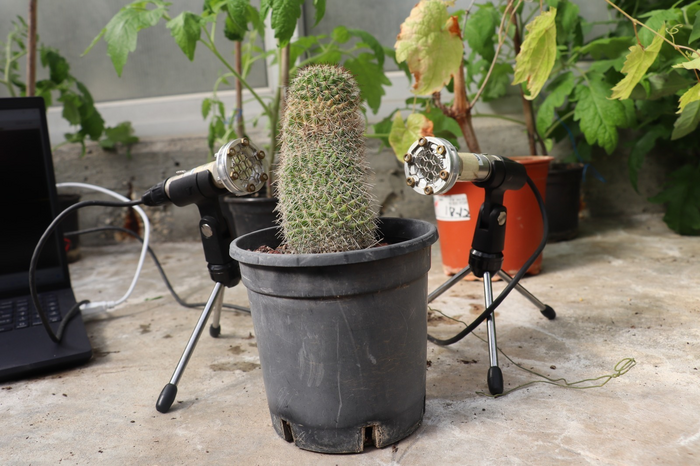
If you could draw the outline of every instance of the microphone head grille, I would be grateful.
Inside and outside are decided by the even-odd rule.
[[[261,189],[268,177],[261,161],[265,154],[246,138],[239,138],[228,143],[221,147],[216,155],[216,166],[217,176],[226,189],[237,196],[253,193]]]
[[[421,138],[412,144],[404,158],[404,170],[407,182],[417,193],[425,195],[436,194],[441,194],[449,190],[458,179],[460,168],[460,161],[457,151],[451,143],[444,139],[430,136]]]

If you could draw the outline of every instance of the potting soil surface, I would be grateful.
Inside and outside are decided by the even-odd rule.
[[[0,464],[223,464],[252,465],[430,465],[511,464],[700,465],[700,240],[671,233],[656,214],[625,219],[584,221],[578,239],[546,246],[542,274],[523,279],[523,286],[558,312],[556,320],[546,320],[530,302],[513,292],[496,311],[496,326],[506,390],[518,389],[498,399],[487,396],[486,374],[489,364],[484,325],[456,345],[441,347],[427,343],[427,402],[423,424],[409,437],[383,449],[368,446],[361,454],[331,455],[303,451],[276,435],[269,416],[252,321],[248,314],[226,311],[221,317],[222,333],[216,340],[205,330],[179,384],[177,399],[168,414],[157,413],[154,405],[161,390],[169,380],[201,311],[180,307],[169,294],[150,258],[132,297],[114,311],[85,317],[94,355],[89,364],[69,370],[0,384]],[[77,299],[112,300],[122,295],[131,280],[140,247],[133,241],[113,246],[82,249],[82,259],[70,266]],[[205,301],[212,289],[200,243],[152,244],[176,290],[187,301]],[[428,332],[443,339],[457,333],[467,323],[484,310],[482,283],[462,281],[431,304]],[[434,245],[428,290],[444,282],[439,244]],[[225,303],[248,305],[244,286],[226,290]],[[496,294],[503,288],[503,281],[493,284]]]

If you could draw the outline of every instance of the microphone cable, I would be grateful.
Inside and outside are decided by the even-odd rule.
[[[546,207],[539,191],[530,177],[526,175],[527,177],[526,182],[535,196],[539,207],[543,222],[543,236],[538,246],[533,253],[515,275],[512,280],[494,300],[491,305],[487,308],[470,324],[464,329],[456,335],[445,340],[434,337],[428,333],[427,340],[439,346],[447,346],[455,343],[461,340],[475,329],[492,314],[518,283],[546,246],[549,228],[549,224],[546,212]]]

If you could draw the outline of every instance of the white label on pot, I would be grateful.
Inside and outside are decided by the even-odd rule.
[[[434,196],[434,204],[436,219],[443,221],[466,221],[470,220],[470,210],[466,194],[457,194],[453,195],[438,195]]]

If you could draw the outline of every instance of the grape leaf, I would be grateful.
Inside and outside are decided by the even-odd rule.
[[[421,137],[433,135],[433,123],[424,115],[417,113],[410,114],[405,123],[400,112],[396,112],[392,124],[389,138],[389,142],[398,160],[402,163],[404,162],[403,157],[408,151],[411,145]]]
[[[180,48],[191,62],[194,58],[196,44],[200,37],[201,31],[200,27],[202,20],[200,16],[190,12],[185,11],[168,22],[166,26],[171,32],[171,34]]]
[[[356,57],[345,61],[343,65],[346,69],[352,73],[355,78],[360,89],[361,95],[375,114],[378,112],[382,97],[385,93],[383,85],[391,86],[391,81],[386,77],[381,66],[373,62],[374,54],[362,53]]]
[[[119,76],[121,75],[129,53],[136,49],[138,32],[145,28],[153,26],[166,14],[168,4],[158,0],[135,2],[124,7],[110,20],[98,37],[104,35],[104,39],[108,44],[107,51]],[[149,3],[156,5],[155,9],[146,9]],[[98,39],[96,38],[86,52],[90,49]]]
[[[673,140],[679,139],[689,134],[695,130],[700,122],[700,101],[696,100],[686,105],[678,118],[674,124],[673,132],[671,138]]]
[[[665,190],[648,200],[655,203],[665,203],[667,209],[663,219],[670,228],[680,234],[689,235],[696,235],[700,233],[700,167],[693,166],[696,164],[687,164],[670,174],[669,179],[665,186]]]
[[[589,85],[577,86],[575,90],[575,98],[577,102],[573,119],[580,122],[580,128],[589,144],[599,144],[609,155],[618,145],[618,135],[617,128],[626,126],[628,122],[625,107],[621,101],[608,99],[609,90],[603,81],[593,79],[589,81]]]
[[[630,153],[628,160],[628,172],[630,181],[634,189],[638,192],[638,173],[642,166],[646,156],[654,147],[658,139],[668,139],[670,131],[669,128],[662,125],[657,125],[645,131],[643,135],[636,141]]]
[[[555,109],[563,105],[566,99],[571,93],[574,87],[574,76],[572,72],[566,72],[553,80],[549,85],[547,89],[549,93],[540,106],[537,112],[536,121],[536,127],[539,134],[543,136],[551,125],[554,119],[554,115]]]
[[[689,44],[699,39],[700,39],[700,11],[698,11],[695,16],[695,18],[691,34],[688,40]]]
[[[700,51],[696,51],[695,53],[699,58],[696,58],[690,61],[681,63],[674,65],[673,64],[673,68],[684,68],[688,70],[700,70],[700,55]]]
[[[658,31],[659,35],[654,36],[652,43],[647,48],[642,48],[640,44],[636,44],[629,48],[630,52],[627,56],[625,63],[621,71],[626,75],[612,90],[611,99],[616,99],[623,100],[628,98],[636,85],[638,84],[649,68],[655,61],[664,42],[665,32],[665,22]]]
[[[411,11],[410,15],[403,23],[395,44],[396,60],[400,63],[406,61],[415,81],[411,92],[418,95],[427,95],[439,91],[447,84],[462,62],[463,48],[460,29],[456,16],[450,16],[444,3],[439,0],[422,0]]]
[[[693,102],[700,101],[700,83],[698,83],[682,95],[679,101],[679,109],[677,113],[682,113],[688,104]]]
[[[516,58],[516,64],[513,85],[526,82],[528,93],[524,97],[529,100],[535,99],[546,82],[554,65],[557,50],[555,21],[557,8],[552,8],[548,11],[543,13],[525,27],[528,32],[522,44],[520,52]]]

